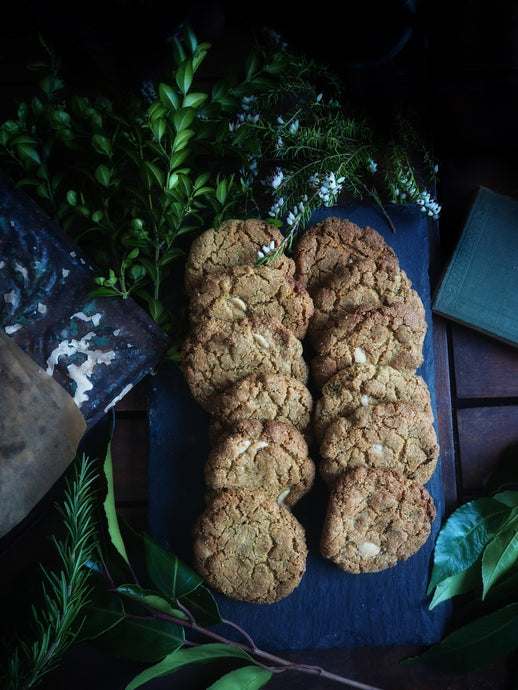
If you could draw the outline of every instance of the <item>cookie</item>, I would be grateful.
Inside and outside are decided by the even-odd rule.
[[[193,559],[194,567],[210,586],[232,599],[259,604],[275,602],[289,595],[300,583],[306,567],[307,549],[304,529],[288,509],[278,504],[275,500],[262,491],[230,490],[224,493],[214,495],[197,521],[194,530]]]
[[[267,372],[276,373],[295,378],[306,384],[308,377],[308,366],[304,360],[302,344],[278,319],[254,317],[232,322],[215,319],[210,319],[201,322],[192,328],[185,341],[182,353],[182,366],[185,378],[193,397],[204,409],[208,410],[213,397],[233,384],[254,372]]]
[[[279,229],[265,221],[257,219],[240,220],[236,219],[231,219],[225,221],[216,227],[208,229],[194,239],[186,259],[185,272],[185,289],[188,296],[193,295],[196,288],[204,276],[220,272],[229,268],[240,265],[253,266],[258,260],[257,252],[264,246],[269,246],[272,242],[278,247],[283,240],[283,236]],[[267,264],[285,275],[294,275],[295,269],[294,260],[283,253]]]
[[[340,370],[325,383],[321,391],[321,397],[315,401],[313,415],[313,428],[315,440],[321,443],[325,431],[330,422],[339,417],[345,417],[351,414],[358,408],[376,404],[403,401],[410,401],[418,404],[433,421],[430,392],[426,383],[421,376],[406,373],[385,365],[366,364],[353,364]]]
[[[331,422],[326,430],[319,450],[321,458],[319,471],[327,486],[331,487],[340,475],[359,466],[372,467],[395,468],[408,478],[424,484],[429,480],[437,465],[439,450],[436,433],[430,416],[423,412],[422,407],[415,402],[399,402],[373,405],[359,408],[348,417],[340,417]]]
[[[296,267],[295,277],[308,290],[311,295],[340,268],[368,257],[389,262],[397,266],[399,262],[393,250],[376,230],[367,226],[363,228],[348,220],[329,217],[307,229],[295,245],[293,255]]]
[[[237,423],[230,432],[221,436],[217,444],[211,449],[205,467],[205,483],[210,492],[231,489],[248,489],[254,491],[261,490],[272,496],[279,504],[291,507],[308,492],[313,483],[315,475],[315,464],[308,454],[308,446],[302,434],[293,426],[284,422],[247,419]]]
[[[320,547],[323,557],[330,560],[345,572],[355,574],[370,572],[378,572],[396,565],[398,561],[405,561],[419,550],[428,539],[436,512],[432,497],[421,484],[407,479],[395,469],[374,469],[362,467],[341,476],[336,483],[330,495],[321,537]]]
[[[316,353],[311,362],[311,371],[314,382],[320,389],[328,379],[342,369],[356,363],[368,363],[376,365],[389,365],[398,370],[414,374],[424,361],[422,350],[427,328],[426,321],[421,314],[401,303],[396,303],[390,306],[374,307],[370,306],[359,307],[353,312],[344,316],[337,326],[325,332],[315,346]]]
[[[298,338],[303,340],[307,331],[309,320],[313,313],[313,302],[308,292],[290,276],[284,275],[268,264],[257,266],[237,266],[219,273],[206,276],[199,284],[190,301],[190,323],[198,323],[208,318],[216,318],[228,321],[234,321],[253,316],[267,318],[276,318]]]
[[[314,310],[309,326],[309,336],[312,343],[316,342],[323,332],[335,326],[345,314],[352,312],[359,306],[376,306],[391,305],[399,301],[415,310],[421,318],[425,318],[424,304],[403,270],[397,266],[388,262],[378,261],[369,258],[350,265],[349,267],[337,270],[329,280],[313,294]]]
[[[313,406],[313,397],[307,386],[297,379],[277,374],[267,373],[253,373],[224,391],[213,399],[209,410],[213,416],[209,431],[210,443],[214,443],[220,433],[231,428],[236,423],[243,419],[274,420],[290,424],[306,436],[310,425]]]

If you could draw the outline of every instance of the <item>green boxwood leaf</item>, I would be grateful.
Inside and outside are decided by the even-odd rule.
[[[178,94],[174,88],[167,84],[161,83],[158,90],[160,102],[168,109],[176,111],[180,106],[180,98]]]
[[[16,146],[18,155],[21,159],[25,159],[27,161],[34,162],[41,165],[41,159],[39,154],[37,150],[30,144],[23,143]]]
[[[498,580],[504,575],[516,564],[518,557],[518,515],[513,519],[509,520],[506,524],[487,545],[482,558],[482,575],[483,589],[482,598],[485,598],[488,591],[493,585]]]
[[[196,111],[192,108],[182,108],[176,112],[173,117],[173,123],[177,132],[189,128],[195,117]]]
[[[157,664],[139,674],[126,686],[126,690],[134,690],[152,679],[172,674],[181,668],[193,664],[207,663],[215,660],[235,658],[251,661],[251,657],[244,651],[237,647],[226,644],[216,643],[208,643],[195,647],[179,649],[173,653],[170,654]]]
[[[179,88],[184,95],[188,92],[191,86],[193,79],[193,68],[191,60],[186,59],[179,65],[177,69],[175,74],[176,82]]]
[[[200,92],[192,92],[187,94],[184,98],[182,103],[182,107],[189,107],[196,108],[206,101],[208,97],[206,93]]]
[[[257,690],[267,684],[273,675],[273,671],[254,665],[250,665],[231,671],[209,686],[207,690]]]
[[[408,661],[413,662],[417,661],[449,673],[463,673],[482,668],[491,664],[518,648],[518,603],[514,603],[480,618],[463,626],[445,637],[440,644],[432,647],[419,656]]]
[[[93,148],[99,153],[107,156],[111,156],[112,152],[112,146],[110,140],[104,136],[96,133],[92,136],[91,140]]]
[[[434,552],[434,562],[428,589],[428,593],[432,592],[433,588],[444,579],[462,572],[471,566],[479,558],[487,544],[509,516],[510,510],[506,505],[491,498],[480,498],[466,504],[454,511],[440,531],[436,541]]]

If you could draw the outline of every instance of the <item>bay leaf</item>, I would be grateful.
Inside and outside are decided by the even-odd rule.
[[[246,666],[230,672],[209,686],[207,690],[257,690],[267,684],[273,675],[272,671],[258,666]]]
[[[459,507],[453,512],[439,532],[434,549],[434,561],[428,589],[430,594],[438,583],[453,575],[459,574],[471,566],[481,555],[485,547],[496,532],[509,517],[511,509],[503,503],[492,498],[480,498]]]
[[[484,599],[489,589],[516,564],[518,557],[518,515],[514,515],[514,519],[509,520],[505,525],[486,546],[482,559],[482,577],[483,587],[482,598]]]
[[[410,659],[408,663],[420,662],[448,673],[465,673],[488,666],[518,648],[518,603],[514,603],[481,617],[459,628],[445,637],[440,644],[433,646],[417,657]]]

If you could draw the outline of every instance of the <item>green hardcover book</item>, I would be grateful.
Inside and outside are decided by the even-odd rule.
[[[459,241],[435,292],[432,305],[433,311],[512,345],[518,347],[518,200],[492,191],[484,187],[480,187],[471,208]]]

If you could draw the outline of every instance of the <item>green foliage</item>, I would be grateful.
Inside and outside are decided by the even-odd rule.
[[[265,62],[282,66],[282,79],[241,100],[242,110],[231,125],[230,146],[241,159],[241,186],[249,208],[264,217],[283,219],[287,232],[281,250],[292,245],[295,236],[305,228],[313,210],[333,206],[341,199],[371,197],[381,208],[385,202],[415,203],[429,216],[437,217],[440,209],[427,190],[427,185],[435,181],[435,166],[419,141],[415,131],[401,114],[396,115],[393,125],[384,127],[390,134],[381,134],[367,115],[345,104],[339,80],[327,67],[301,55],[292,54],[274,34],[265,45]],[[270,254],[266,260],[270,260],[276,254]]]
[[[411,661],[418,661],[449,672],[462,673],[483,667],[518,649],[518,599],[516,594],[518,581],[518,491],[505,488],[518,482],[518,446],[512,446],[504,453],[501,464],[490,479],[488,485],[493,491],[492,496],[479,498],[457,508],[442,527],[435,544],[433,567],[428,590],[433,593],[430,609],[451,598],[464,602],[463,622],[438,644]]]
[[[92,592],[92,583],[85,565],[96,549],[96,525],[94,519],[96,500],[94,484],[98,475],[93,462],[83,456],[74,463],[72,479],[68,479],[64,494],[63,505],[57,505],[65,530],[65,540],[53,539],[62,569],[58,572],[43,570],[43,582],[44,600],[40,609],[33,607],[34,640],[30,642],[22,640],[10,651],[4,676],[0,679],[2,688],[9,690],[34,687],[40,682],[43,676],[56,667],[64,654],[74,642],[84,620],[84,611]]]
[[[207,91],[198,79],[198,71],[210,52],[210,44],[199,42],[187,23],[181,39],[173,38],[171,74],[135,94],[88,97],[77,93],[61,79],[61,59],[41,40],[46,59],[31,66],[44,74],[30,102],[20,104],[15,117],[0,125],[0,163],[90,255],[98,269],[93,296],[133,296],[172,339],[167,358],[178,360],[186,324],[181,263],[194,233],[232,217],[261,216],[286,229],[283,245],[260,260],[267,261],[291,245],[296,234],[304,228],[313,210],[334,204],[341,198],[370,196],[381,206],[387,201],[417,203],[426,214],[437,215],[439,208],[424,187],[434,179],[434,166],[425,150],[415,166],[411,154],[423,150],[415,132],[402,117],[390,129],[390,139],[377,133],[367,117],[344,107],[338,78],[325,66],[288,51],[276,35],[266,34],[248,56],[241,80],[231,73],[222,75]]]

